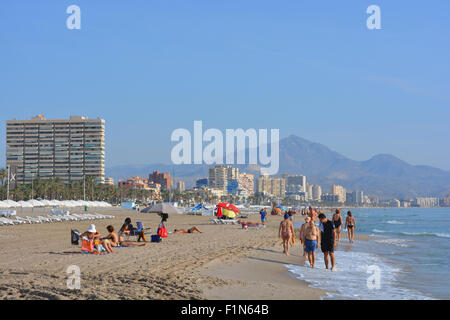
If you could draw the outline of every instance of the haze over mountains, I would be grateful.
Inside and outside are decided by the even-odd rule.
[[[280,140],[280,168],[279,173],[300,174],[306,175],[309,183],[322,185],[323,192],[329,192],[329,187],[333,184],[343,185],[348,191],[363,190],[366,194],[378,196],[382,199],[391,198],[406,198],[420,196],[446,196],[450,194],[450,172],[428,166],[413,166],[399,159],[392,155],[384,154],[377,155],[366,161],[358,161],[352,160],[318,143],[314,143],[296,136],[292,135]],[[146,176],[154,170],[169,172],[185,182],[187,187],[193,186],[196,179],[208,176],[208,165],[182,165],[151,164],[147,165],[139,165],[115,166],[107,169],[106,175],[118,180],[123,180],[135,175]],[[257,168],[243,165],[235,165],[243,171],[259,175]]]

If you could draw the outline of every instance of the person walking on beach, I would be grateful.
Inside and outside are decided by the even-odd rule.
[[[342,218],[341,211],[338,209],[337,208],[334,214],[332,219],[336,232],[336,240],[339,241],[340,241],[340,234],[342,226]]]
[[[306,220],[307,221],[304,225],[303,239],[304,247],[304,252],[306,253],[311,267],[314,268],[315,262],[315,252],[318,247],[318,244],[320,240],[320,233],[318,229],[309,217],[307,217]]]
[[[287,214],[284,215],[284,220],[280,223],[279,232],[279,238],[282,238],[284,251],[282,252],[289,256],[289,243],[293,234],[294,234],[294,230],[292,221],[289,218],[291,217]]]
[[[303,257],[306,257],[305,245],[304,236],[305,229],[307,225],[311,220],[312,219],[308,216],[306,216],[305,221],[305,223],[303,223],[299,231],[299,238],[301,243],[303,247]]]
[[[315,219],[317,214],[313,208],[311,207],[313,206],[309,206],[308,212],[307,214],[311,219],[313,222]]]
[[[260,211],[261,218],[261,222],[264,226],[267,217],[267,213],[266,208],[264,208]]]
[[[334,249],[336,245],[336,234],[333,222],[327,219],[327,218],[322,212],[318,217],[323,227],[323,231],[321,231],[321,249],[324,255],[324,260],[326,269],[328,269],[329,261],[328,255],[330,256],[331,262],[331,270],[335,272],[335,262]]]
[[[354,232],[356,227],[356,223],[354,218],[352,215],[351,211],[348,211],[347,214],[345,225],[346,230],[347,228],[348,234],[348,238],[351,244],[354,240]]]

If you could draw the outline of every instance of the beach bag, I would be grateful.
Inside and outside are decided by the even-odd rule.
[[[157,235],[162,238],[164,238],[168,237],[168,232],[164,224],[160,224],[160,226],[157,231]]]
[[[158,235],[151,235],[151,242],[161,242],[162,240],[160,236]]]
[[[71,244],[74,245],[78,245],[79,243],[79,241],[81,234],[78,230],[71,230]]]
[[[81,247],[82,252],[86,252],[89,253],[94,251],[94,241],[92,240],[90,240],[85,237],[83,237]]]

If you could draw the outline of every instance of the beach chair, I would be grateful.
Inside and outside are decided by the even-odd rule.
[[[42,216],[38,216],[37,218],[42,222],[40,223],[44,222],[47,223],[52,222],[51,220],[47,218]]]
[[[220,222],[221,224],[220,219],[210,219],[210,223],[211,222],[215,224],[220,224]]]
[[[57,216],[47,215],[46,217],[52,221],[53,222],[61,222],[62,220],[61,218]]]
[[[38,219],[33,217],[28,216],[24,217],[29,221],[30,224],[34,223],[37,224],[35,223],[40,223],[42,222]]]
[[[5,218],[0,218],[0,222],[1,221],[3,225],[14,225],[14,222],[12,220]]]

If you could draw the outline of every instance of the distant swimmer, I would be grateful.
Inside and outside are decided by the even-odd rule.
[[[283,241],[283,252],[287,255],[289,255],[289,243],[294,233],[293,223],[290,219],[289,213],[284,215],[284,220],[280,223],[279,232],[279,238],[281,237]]]
[[[355,218],[352,215],[351,211],[348,211],[347,214],[345,226],[348,231],[348,237],[350,242],[353,243],[354,241],[354,234],[356,226]]]
[[[336,232],[336,240],[339,241],[340,241],[340,234],[342,226],[342,218],[341,211],[338,209],[336,209],[332,219]]]

